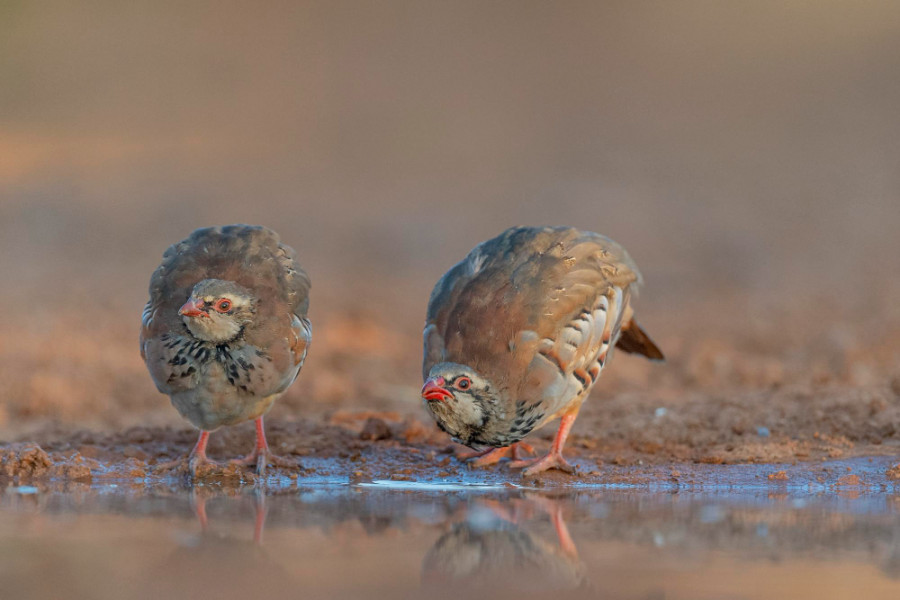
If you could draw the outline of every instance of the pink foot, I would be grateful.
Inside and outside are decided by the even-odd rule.
[[[456,458],[462,461],[470,460],[470,459],[482,457],[497,449],[489,448],[488,449],[479,451],[469,450],[463,450],[455,452]]]
[[[524,457],[525,453],[534,453],[533,447],[523,442],[519,442],[506,447],[490,449],[483,451],[461,453],[457,455],[460,460],[475,459],[468,462],[472,467],[479,468],[497,464],[501,460],[508,457],[516,460],[520,460]]]
[[[243,466],[256,466],[256,471],[258,475],[264,475],[266,466],[270,465],[279,467],[298,468],[298,462],[291,459],[270,453],[267,449],[261,449],[257,448],[250,454],[243,458],[235,459],[228,461],[232,464]]]
[[[199,438],[195,446],[187,457],[156,465],[155,470],[161,472],[174,469],[185,470],[194,478],[199,478],[206,472],[219,468],[218,464],[207,457],[206,453],[206,449],[209,437],[209,432],[205,431],[201,431]]]
[[[527,467],[523,472],[523,476],[527,477],[555,468],[570,474],[575,474],[575,468],[562,457],[562,450],[570,430],[577,416],[579,406],[575,406],[567,413],[562,416],[560,426],[554,439],[550,452],[545,456],[539,459],[529,460],[518,460],[510,463],[510,468],[522,468]]]
[[[205,454],[201,455],[192,454],[188,456],[155,465],[154,470],[157,472],[163,472],[173,470],[187,471],[194,478],[201,476],[202,472],[220,468],[219,463],[211,460]]]
[[[248,466],[255,465],[257,474],[261,476],[265,474],[266,466],[270,464],[274,466],[294,468],[298,467],[298,462],[272,454],[269,449],[264,430],[263,416],[256,419],[256,445],[254,451],[246,457],[229,461],[233,464]]]
[[[544,457],[538,459],[524,460],[519,460],[511,462],[509,466],[512,468],[526,468],[523,472],[523,476],[530,476],[552,469],[557,469],[570,474],[575,474],[575,467],[565,460],[561,454],[552,451]]]

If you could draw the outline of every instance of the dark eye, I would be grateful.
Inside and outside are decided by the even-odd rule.
[[[215,309],[219,312],[223,313],[228,311],[231,309],[232,305],[231,301],[226,299],[221,299],[214,305]]]
[[[470,388],[472,384],[471,379],[467,377],[461,377],[455,381],[455,387],[460,390],[466,390]]]

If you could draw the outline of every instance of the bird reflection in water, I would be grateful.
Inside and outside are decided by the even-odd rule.
[[[423,563],[423,582],[425,586],[437,588],[448,584],[479,589],[527,590],[532,593],[540,591],[590,589],[585,570],[564,520],[561,502],[541,496],[527,496],[506,501],[479,500],[467,510],[462,520],[453,524],[450,530],[440,537],[427,554]],[[552,542],[526,531],[522,526],[540,516],[548,516],[554,528],[557,539]]]
[[[255,515],[253,539],[254,543],[258,546],[262,545],[263,532],[267,513],[266,500],[265,494],[261,490],[257,489],[253,492],[254,499]],[[198,488],[193,488],[191,494],[191,504],[199,522],[202,534],[207,534],[209,529],[209,521],[206,509],[207,502],[210,496],[209,493],[198,492]]]
[[[255,513],[252,536],[245,532],[245,521],[238,521],[242,534],[231,534],[227,525],[235,522],[234,517],[218,520],[227,522],[216,527],[217,510],[208,515],[208,505],[222,501],[232,504],[227,512],[233,512],[235,502],[243,504],[245,496],[230,497],[195,486],[191,494],[191,504],[199,526],[199,532],[187,530],[173,532],[177,547],[166,559],[152,570],[146,584],[141,586],[142,598],[168,598],[233,597],[245,593],[253,597],[261,591],[277,593],[288,593],[293,585],[283,567],[266,552],[262,544],[267,511],[265,494],[258,489],[253,494],[253,504]]]

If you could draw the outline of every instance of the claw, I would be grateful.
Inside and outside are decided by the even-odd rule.
[[[204,470],[210,470],[220,468],[220,466],[217,462],[210,460],[204,453],[202,456],[198,455],[190,456],[188,460],[188,466],[193,477],[199,477]]]
[[[241,466],[256,466],[256,473],[264,476],[266,467],[269,465],[280,467],[294,468],[298,467],[298,462],[285,457],[273,454],[266,449],[255,449],[252,453],[242,458],[229,460],[230,463]]]
[[[256,419],[256,429],[257,439],[256,446],[252,453],[243,458],[230,461],[233,464],[245,466],[256,465],[256,473],[262,477],[265,473],[266,467],[270,464],[274,466],[295,468],[299,466],[297,462],[284,457],[278,456],[270,453],[264,430],[263,416]]]
[[[551,452],[539,459],[521,460],[510,462],[510,468],[526,468],[523,472],[523,476],[528,477],[554,468],[570,474],[575,474],[575,467],[568,462],[560,453]]]
[[[204,471],[208,471],[219,467],[218,463],[211,460],[206,456],[206,451],[209,435],[209,431],[201,431],[200,435],[196,444],[190,453],[186,458],[181,458],[156,465],[155,470],[159,472],[163,472],[174,469],[185,470],[195,479],[201,477]]]
[[[510,456],[511,452],[510,447],[504,447],[502,448],[495,448],[468,463],[470,467],[477,468],[485,467],[499,463],[504,458]]]

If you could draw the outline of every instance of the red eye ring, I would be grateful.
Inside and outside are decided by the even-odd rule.
[[[232,302],[227,299],[219,299],[214,305],[215,310],[221,313],[225,313],[229,311],[232,307]]]
[[[471,387],[472,383],[471,379],[468,377],[460,377],[454,382],[454,386],[458,389],[463,391],[467,390]]]

